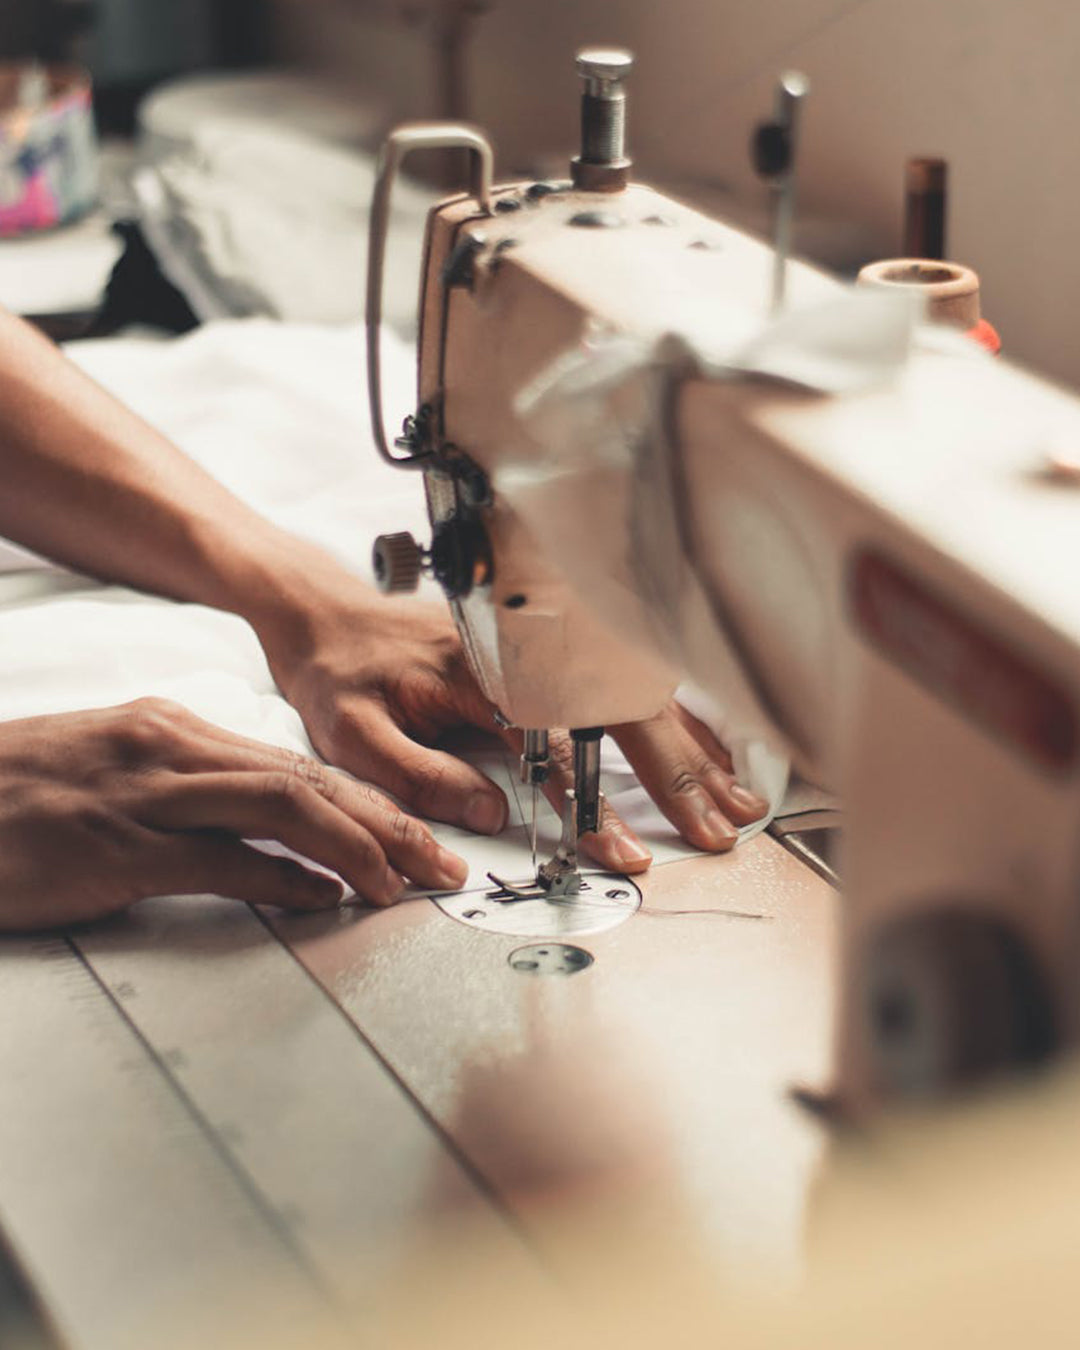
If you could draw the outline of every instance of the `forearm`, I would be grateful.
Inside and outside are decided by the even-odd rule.
[[[166,439],[92,381],[30,327],[0,309],[0,535],[87,574],[240,613],[259,627],[279,628],[304,607],[307,590],[330,586],[338,569],[328,556],[277,529],[232,495]]]

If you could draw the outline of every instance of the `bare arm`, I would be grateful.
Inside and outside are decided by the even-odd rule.
[[[312,589],[311,577],[327,581],[338,568],[325,554],[279,531],[229,492],[163,436],[101,388],[26,323],[0,309],[0,459],[4,483],[0,496],[0,535],[88,574],[242,614],[258,628],[271,612],[303,609]]]

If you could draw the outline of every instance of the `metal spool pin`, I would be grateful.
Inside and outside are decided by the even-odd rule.
[[[571,172],[574,186],[587,191],[614,192],[622,190],[627,184],[632,161],[626,156],[626,129],[627,99],[625,81],[633,65],[633,55],[626,50],[615,48],[585,48],[576,57],[578,71],[584,82],[581,106],[581,153],[571,161]]]

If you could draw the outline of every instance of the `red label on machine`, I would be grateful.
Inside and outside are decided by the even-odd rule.
[[[874,646],[911,676],[967,717],[1046,768],[1063,772],[1075,763],[1079,738],[1076,709],[1068,691],[1041,670],[876,551],[866,550],[856,555],[850,575],[851,608],[858,626]]]

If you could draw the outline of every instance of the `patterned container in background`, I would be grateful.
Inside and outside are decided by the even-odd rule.
[[[9,237],[47,229],[70,222],[94,206],[97,191],[96,144],[92,112],[90,77],[78,67],[0,63],[0,237]]]

